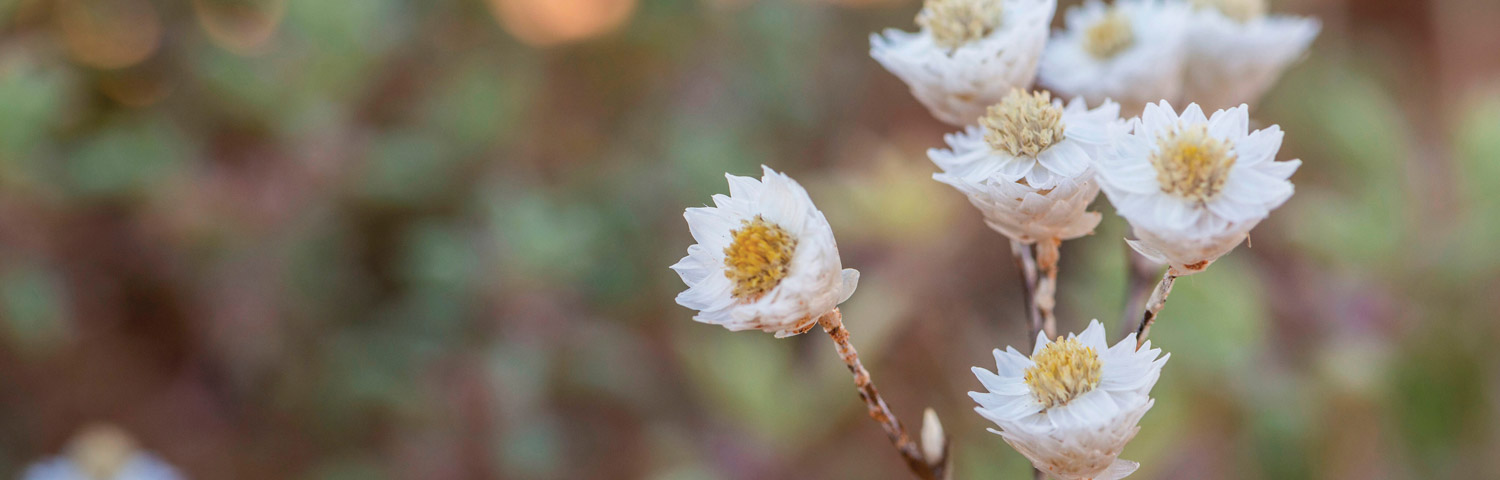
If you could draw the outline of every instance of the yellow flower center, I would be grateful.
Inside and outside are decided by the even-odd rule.
[[[930,31],[936,44],[944,48],[953,49],[985,37],[1002,25],[1002,9],[1001,0],[925,0],[923,8],[916,18],[916,23]]]
[[[1129,17],[1117,8],[1112,9],[1102,18],[1086,30],[1083,45],[1083,49],[1095,58],[1102,60],[1112,58],[1130,47],[1134,42],[1134,32]]]
[[[1032,357],[1034,365],[1024,370],[1024,380],[1030,389],[1034,398],[1047,409],[1066,404],[1070,401],[1094,389],[1100,381],[1102,373],[1102,366],[1097,352],[1091,347],[1085,347],[1077,338],[1059,339],[1055,342],[1051,343],[1044,347],[1041,352]]]
[[[1157,178],[1162,192],[1200,203],[1206,202],[1216,197],[1222,190],[1229,173],[1236,160],[1229,142],[1209,136],[1206,125],[1200,124],[1162,134],[1157,141],[1158,149],[1149,160],[1157,172]]]
[[[777,286],[786,275],[797,243],[795,238],[779,226],[766,221],[758,215],[751,220],[742,221],[742,227],[731,232],[732,242],[725,250],[725,275],[734,283],[732,294],[734,298],[743,302],[754,302]]]
[[[1218,10],[1228,17],[1241,22],[1248,22],[1263,17],[1267,10],[1266,0],[1192,0],[1192,4],[1198,8],[1213,8]]]
[[[1062,121],[1062,110],[1052,103],[1050,92],[1027,93],[1014,88],[1001,102],[988,108],[985,116],[980,119],[980,123],[985,129],[984,139],[993,148],[1018,157],[1033,157],[1064,138],[1064,125]]]

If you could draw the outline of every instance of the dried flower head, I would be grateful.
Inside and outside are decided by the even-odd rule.
[[[1048,39],[1050,24],[1056,9],[1056,0],[927,0],[916,21],[922,28],[915,33],[891,29],[870,36],[871,57],[908,85],[913,95],[939,120],[954,126],[974,125],[983,114],[986,108],[1000,101],[1014,88],[1029,89],[1036,77],[1037,67]]]
[[[1236,158],[1228,141],[1209,135],[1207,124],[1197,124],[1166,132],[1157,138],[1157,150],[1149,159],[1157,174],[1157,179],[1162,192],[1201,204],[1212,200],[1218,196],[1222,189]]]
[[[672,267],[689,287],[676,297],[679,304],[700,311],[693,320],[720,325],[731,330],[759,330],[776,333],[780,337],[802,333],[816,325],[818,317],[831,311],[854,291],[859,272],[843,269],[831,228],[800,185],[787,176],[765,167],[762,179],[728,175],[730,195],[714,195],[714,207],[688,208],[684,214],[696,243],[688,248],[688,255]]]
[[[1134,43],[1135,37],[1129,17],[1117,7],[1111,9],[1107,14],[1085,30],[1082,48],[1096,59],[1109,59],[1118,55]]]
[[[915,20],[918,25],[928,30],[932,35],[935,43],[945,48],[954,49],[987,36],[1002,25],[1003,11],[1001,0],[925,0],[924,5]]]
[[[1041,352],[1032,357],[1033,365],[1025,369],[1023,378],[1035,399],[1047,409],[1066,404],[1075,398],[1092,390],[1098,385],[1102,372],[1102,365],[1098,354],[1093,347],[1085,346],[1075,337],[1060,338],[1044,347]]]
[[[1049,92],[1026,92],[1016,89],[999,103],[989,108],[980,123],[986,130],[985,139],[992,147],[1018,157],[1035,157],[1052,145],[1063,140],[1064,134],[1063,112],[1061,107],[1053,103]]]
[[[1054,478],[1065,480],[1115,480],[1131,474],[1139,465],[1117,457],[1139,429],[1138,422],[1154,403],[1149,394],[1169,357],[1148,343],[1137,349],[1134,333],[1112,346],[1107,345],[1103,326],[1095,319],[1082,333],[1050,342],[1040,334],[1029,358],[1013,348],[993,351],[997,369],[993,372],[976,367],[972,369],[987,391],[970,393],[980,406],[975,410],[999,428],[993,431],[1030,460],[1034,466]]]
[[[1288,180],[1301,161],[1274,161],[1283,136],[1278,126],[1252,132],[1248,131],[1248,106],[1218,111],[1209,119],[1197,104],[1190,104],[1179,116],[1167,102],[1147,105],[1132,132],[1116,134],[1115,145],[1097,164],[1102,187],[1119,214],[1128,220],[1137,239],[1130,243],[1138,252],[1158,262],[1169,264],[1177,276],[1199,272],[1244,240],[1250,230],[1293,195],[1294,188]]]
[[[751,220],[742,220],[742,227],[730,233],[732,240],[729,246],[724,248],[725,260],[725,275],[734,283],[732,294],[740,302],[753,302],[778,285],[786,275],[796,246],[796,239],[780,226],[766,222],[761,215],[757,215]]]

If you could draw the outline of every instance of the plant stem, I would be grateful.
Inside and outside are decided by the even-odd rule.
[[[1126,286],[1121,318],[1118,332],[1129,332],[1139,327],[1139,321],[1144,313],[1146,298],[1152,287],[1151,280],[1160,269],[1159,265],[1136,252],[1128,244],[1124,244],[1126,267]],[[1126,334],[1121,333],[1122,337]]]
[[[1028,341],[1034,342],[1039,333],[1043,331],[1044,322],[1035,302],[1038,279],[1037,264],[1031,246],[1012,240],[1011,249],[1020,275],[1023,292],[1023,304],[1027,313],[1026,322],[1028,333]]]
[[[892,412],[877,390],[869,372],[864,368],[856,350],[850,341],[848,330],[843,326],[841,312],[837,308],[819,318],[819,323],[834,341],[841,357],[853,376],[857,392],[866,405],[870,417],[882,426],[887,436],[906,462],[909,469],[919,478],[926,480],[942,480],[941,467],[929,464],[924,458],[916,443],[912,441],[899,420]]]
[[[1032,247],[1013,240],[1012,249],[1022,277],[1024,303],[1028,313],[1028,341],[1033,349],[1040,333],[1051,339],[1056,333],[1056,321],[1054,317],[1057,265],[1060,255],[1058,248],[1060,242],[1056,240],[1045,240],[1037,244],[1034,257]],[[1033,480],[1043,480],[1047,477],[1041,470],[1033,467]],[[1045,274],[1039,276],[1039,269]]]
[[[1055,295],[1057,287],[1058,264],[1060,257],[1060,240],[1055,238],[1040,241],[1036,244],[1038,269],[1041,274],[1037,283],[1034,303],[1043,322],[1042,330],[1048,338],[1055,338],[1057,330],[1055,311],[1056,304]]]
[[[1151,327],[1160,311],[1164,308],[1167,299],[1177,276],[1172,268],[1168,268],[1161,280],[1156,286],[1151,295],[1137,332],[1137,350],[1147,341]]]

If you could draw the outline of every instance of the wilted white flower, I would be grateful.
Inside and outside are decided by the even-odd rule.
[[[763,179],[726,175],[731,195],[713,195],[714,207],[687,208],[685,217],[696,243],[688,248],[688,255],[671,267],[690,288],[677,295],[678,304],[700,311],[693,320],[720,325],[734,331],[754,329],[776,333],[777,338],[799,334],[816,325],[818,317],[829,312],[853,293],[859,276],[855,269],[843,269],[830,225],[798,182],[765,166]]]
[[[1081,96],[1091,103],[1097,104],[1107,98],[1120,103],[1129,116],[1138,113],[1148,102],[1176,99],[1181,94],[1184,26],[1188,11],[1184,5],[1146,0],[1120,0],[1110,7],[1096,0],[1089,0],[1080,6],[1069,8],[1065,14],[1065,30],[1053,34],[1041,61],[1038,81],[1041,85],[1067,97]]]
[[[1056,8],[1056,0],[926,0],[917,20],[921,30],[912,34],[894,28],[871,36],[871,56],[908,85],[913,94],[939,120],[957,126],[973,124],[984,112],[986,107],[999,101],[1013,88],[1029,89],[1036,75],[1037,64],[1047,40],[1049,26]]]
[[[69,447],[67,455],[54,457],[30,466],[21,477],[22,480],[183,480],[182,476],[172,467],[151,454],[138,449],[134,441],[124,431],[112,426],[98,425],[84,429]]]
[[[1147,342],[1138,351],[1133,333],[1110,348],[1106,343],[1104,327],[1096,319],[1080,334],[1050,342],[1041,334],[1029,359],[1012,347],[994,352],[998,370],[993,372],[974,366],[973,371],[988,392],[969,392],[980,405],[975,410],[1000,428],[994,431],[1048,475],[1064,480],[1115,480],[1135,472],[1138,463],[1117,459],[1124,447],[1139,431],[1138,420],[1155,404],[1149,394],[1170,354],[1163,356]]]
[[[1197,104],[1191,104],[1179,116],[1167,102],[1148,105],[1130,133],[1120,133],[1098,165],[1103,190],[1120,214],[1129,221],[1138,239],[1130,244],[1145,257],[1170,265],[1175,276],[1199,272],[1247,238],[1248,232],[1292,195],[1295,187],[1287,180],[1302,163],[1298,160],[1274,162],[1284,134],[1276,125],[1249,133],[1247,105],[1216,112],[1208,119]]]
[[[949,149],[930,149],[928,157],[944,171],[933,175],[936,180],[949,184],[965,194],[983,214],[989,226],[1010,238],[1027,244],[1049,239],[1066,240],[1090,233],[1100,220],[1100,214],[1085,211],[1100,191],[1092,170],[1093,158],[1108,142],[1111,128],[1122,128],[1117,105],[1109,101],[1091,111],[1079,98],[1065,106],[1045,92],[1031,93],[1014,90],[1004,100],[990,108],[978,126],[969,126],[965,131],[944,136]]]
[[[1265,0],[1190,0],[1195,8],[1189,23],[1183,98],[1212,109],[1228,108],[1243,103],[1255,104],[1291,62],[1301,57],[1320,30],[1319,22],[1313,19],[1287,16],[1266,16]]]

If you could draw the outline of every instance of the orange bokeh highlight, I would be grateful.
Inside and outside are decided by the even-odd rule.
[[[637,6],[637,0],[487,0],[492,12],[507,31],[525,43],[535,46],[546,46],[576,42],[608,33],[622,26],[629,18]]]

